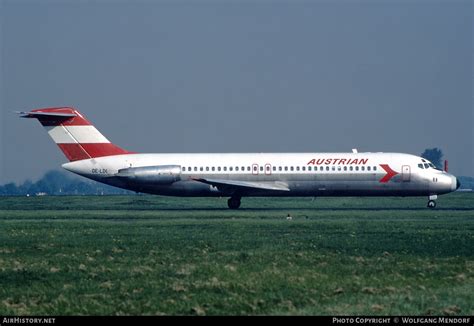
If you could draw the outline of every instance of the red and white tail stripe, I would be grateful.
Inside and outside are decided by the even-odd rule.
[[[51,137],[70,161],[74,161],[98,157],[116,155],[127,154],[131,153],[113,144],[106,138],[78,111],[73,108],[65,107],[59,108],[50,108],[38,109],[27,112],[22,112],[22,117],[29,118],[37,118],[46,129]]]

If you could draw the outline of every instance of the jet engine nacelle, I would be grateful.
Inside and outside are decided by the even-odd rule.
[[[118,170],[116,176],[121,178],[131,183],[141,184],[168,185],[180,180],[181,176],[180,174],[181,170],[180,166],[176,165],[161,165],[159,166],[135,167],[122,169]]]

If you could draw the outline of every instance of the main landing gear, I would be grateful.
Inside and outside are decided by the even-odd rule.
[[[241,201],[241,197],[231,197],[230,199],[229,197],[227,204],[228,202],[228,207],[231,209],[238,209],[240,207]]]
[[[435,200],[437,199],[437,195],[431,195],[430,197],[429,195],[429,200],[427,206],[428,208],[433,209],[436,207],[436,202]]]

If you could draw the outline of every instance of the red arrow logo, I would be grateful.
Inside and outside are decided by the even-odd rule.
[[[399,173],[391,169],[389,165],[387,164],[380,164],[380,165],[387,173],[384,177],[379,180],[379,182],[384,183],[388,182],[389,180]]]

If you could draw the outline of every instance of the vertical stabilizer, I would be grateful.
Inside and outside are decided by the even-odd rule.
[[[125,154],[131,153],[113,144],[106,138],[78,111],[73,108],[67,107],[62,107],[58,108],[46,108],[33,110],[29,112],[20,112],[22,118],[35,118],[39,120],[53,140],[63,152],[69,161],[74,161],[98,157]]]

